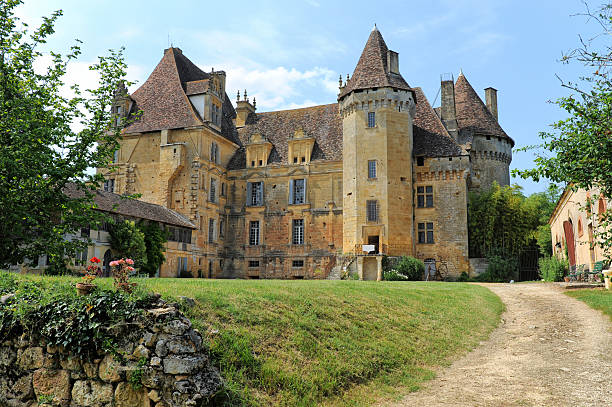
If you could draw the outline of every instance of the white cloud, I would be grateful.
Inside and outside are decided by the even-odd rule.
[[[294,68],[288,68],[281,66],[273,68],[263,68],[249,69],[242,67],[230,66],[224,69],[227,75],[226,91],[233,101],[238,89],[242,93],[245,88],[251,101],[256,96],[258,109],[259,111],[286,109],[334,102],[338,91],[337,74],[326,68],[317,67],[304,71],[300,71]],[[304,96],[307,93],[312,94],[313,92],[320,95],[320,102],[316,102]],[[304,98],[304,102],[294,102],[300,98]]]

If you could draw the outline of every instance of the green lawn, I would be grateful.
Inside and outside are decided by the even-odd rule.
[[[417,388],[425,380],[432,378],[434,369],[448,364],[484,339],[498,324],[503,307],[498,297],[484,287],[462,283],[317,281],[164,279],[143,279],[138,281],[141,286],[159,293],[170,299],[183,295],[196,299],[196,307],[186,311],[196,327],[208,338],[212,355],[227,382],[227,389],[215,405],[344,406],[360,406],[398,397]],[[97,280],[101,286],[111,287],[111,280]],[[68,278],[55,278],[64,282]]]
[[[612,319],[612,290],[598,289],[579,289],[568,291],[565,293],[570,296],[578,299],[584,302],[592,308],[603,311],[606,314]]]

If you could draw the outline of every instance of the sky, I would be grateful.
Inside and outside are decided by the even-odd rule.
[[[179,47],[187,57],[204,70],[225,70],[227,75],[226,91],[233,101],[237,90],[247,89],[250,98],[256,97],[258,111],[280,110],[335,102],[338,94],[338,76],[352,73],[374,24],[379,28],[389,48],[399,53],[400,72],[411,86],[421,87],[432,105],[439,106],[440,76],[450,74],[456,78],[461,70],[484,101],[484,88],[491,86],[498,90],[499,123],[519,147],[537,144],[539,132],[550,130],[550,124],[565,117],[566,113],[550,102],[567,94],[557,76],[565,80],[575,80],[589,71],[578,64],[563,64],[559,62],[563,53],[579,46],[579,35],[586,39],[593,37],[599,30],[595,23],[575,14],[585,13],[585,5],[579,0],[502,1],[498,0],[360,1],[305,0],[283,1],[197,1],[28,0],[16,10],[16,15],[31,26],[37,26],[42,18],[59,9],[64,10],[44,51],[67,52],[76,39],[83,41],[81,58],[70,66],[67,78],[85,88],[95,86],[96,79],[87,67],[111,49],[125,48],[129,80],[138,82],[130,90],[134,90],[145,81],[169,46]],[[532,168],[534,152],[513,152],[512,168]],[[522,186],[526,194],[545,190],[548,184],[513,178],[511,182]],[[589,2],[594,9],[599,3]]]

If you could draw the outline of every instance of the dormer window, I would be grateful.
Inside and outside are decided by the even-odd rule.
[[[116,109],[115,125],[118,127],[120,127],[123,113],[123,107],[121,106],[117,106]]]

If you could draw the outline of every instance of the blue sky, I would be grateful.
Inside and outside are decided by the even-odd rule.
[[[56,33],[47,46],[55,51],[66,51],[76,38],[84,41],[82,58],[68,71],[71,80],[85,84],[96,82],[86,67],[107,50],[124,46],[129,69],[129,79],[142,83],[155,66],[169,44],[181,48],[184,54],[203,69],[225,70],[227,74],[227,92],[233,98],[237,89],[247,89],[250,97],[257,97],[258,111],[285,109],[334,102],[337,96],[339,75],[351,74],[374,24],[378,26],[389,48],[400,53],[400,70],[410,86],[421,86],[432,104],[437,97],[441,74],[452,73],[456,78],[461,69],[483,100],[483,89],[491,85],[498,90],[499,122],[519,146],[538,143],[538,133],[566,115],[558,107],[546,102],[566,94],[555,74],[565,79],[574,79],[588,71],[576,64],[564,65],[558,62],[562,53],[578,45],[578,33],[589,39],[598,28],[583,17],[570,16],[585,11],[584,5],[578,0],[503,1],[498,0],[364,1],[349,2],[314,0],[290,1],[123,1],[28,0],[18,9],[17,16],[35,26],[40,17],[60,8],[65,12],[56,26]],[[532,167],[533,153],[514,153],[511,169]],[[547,184],[514,179],[528,193],[544,190]]]

